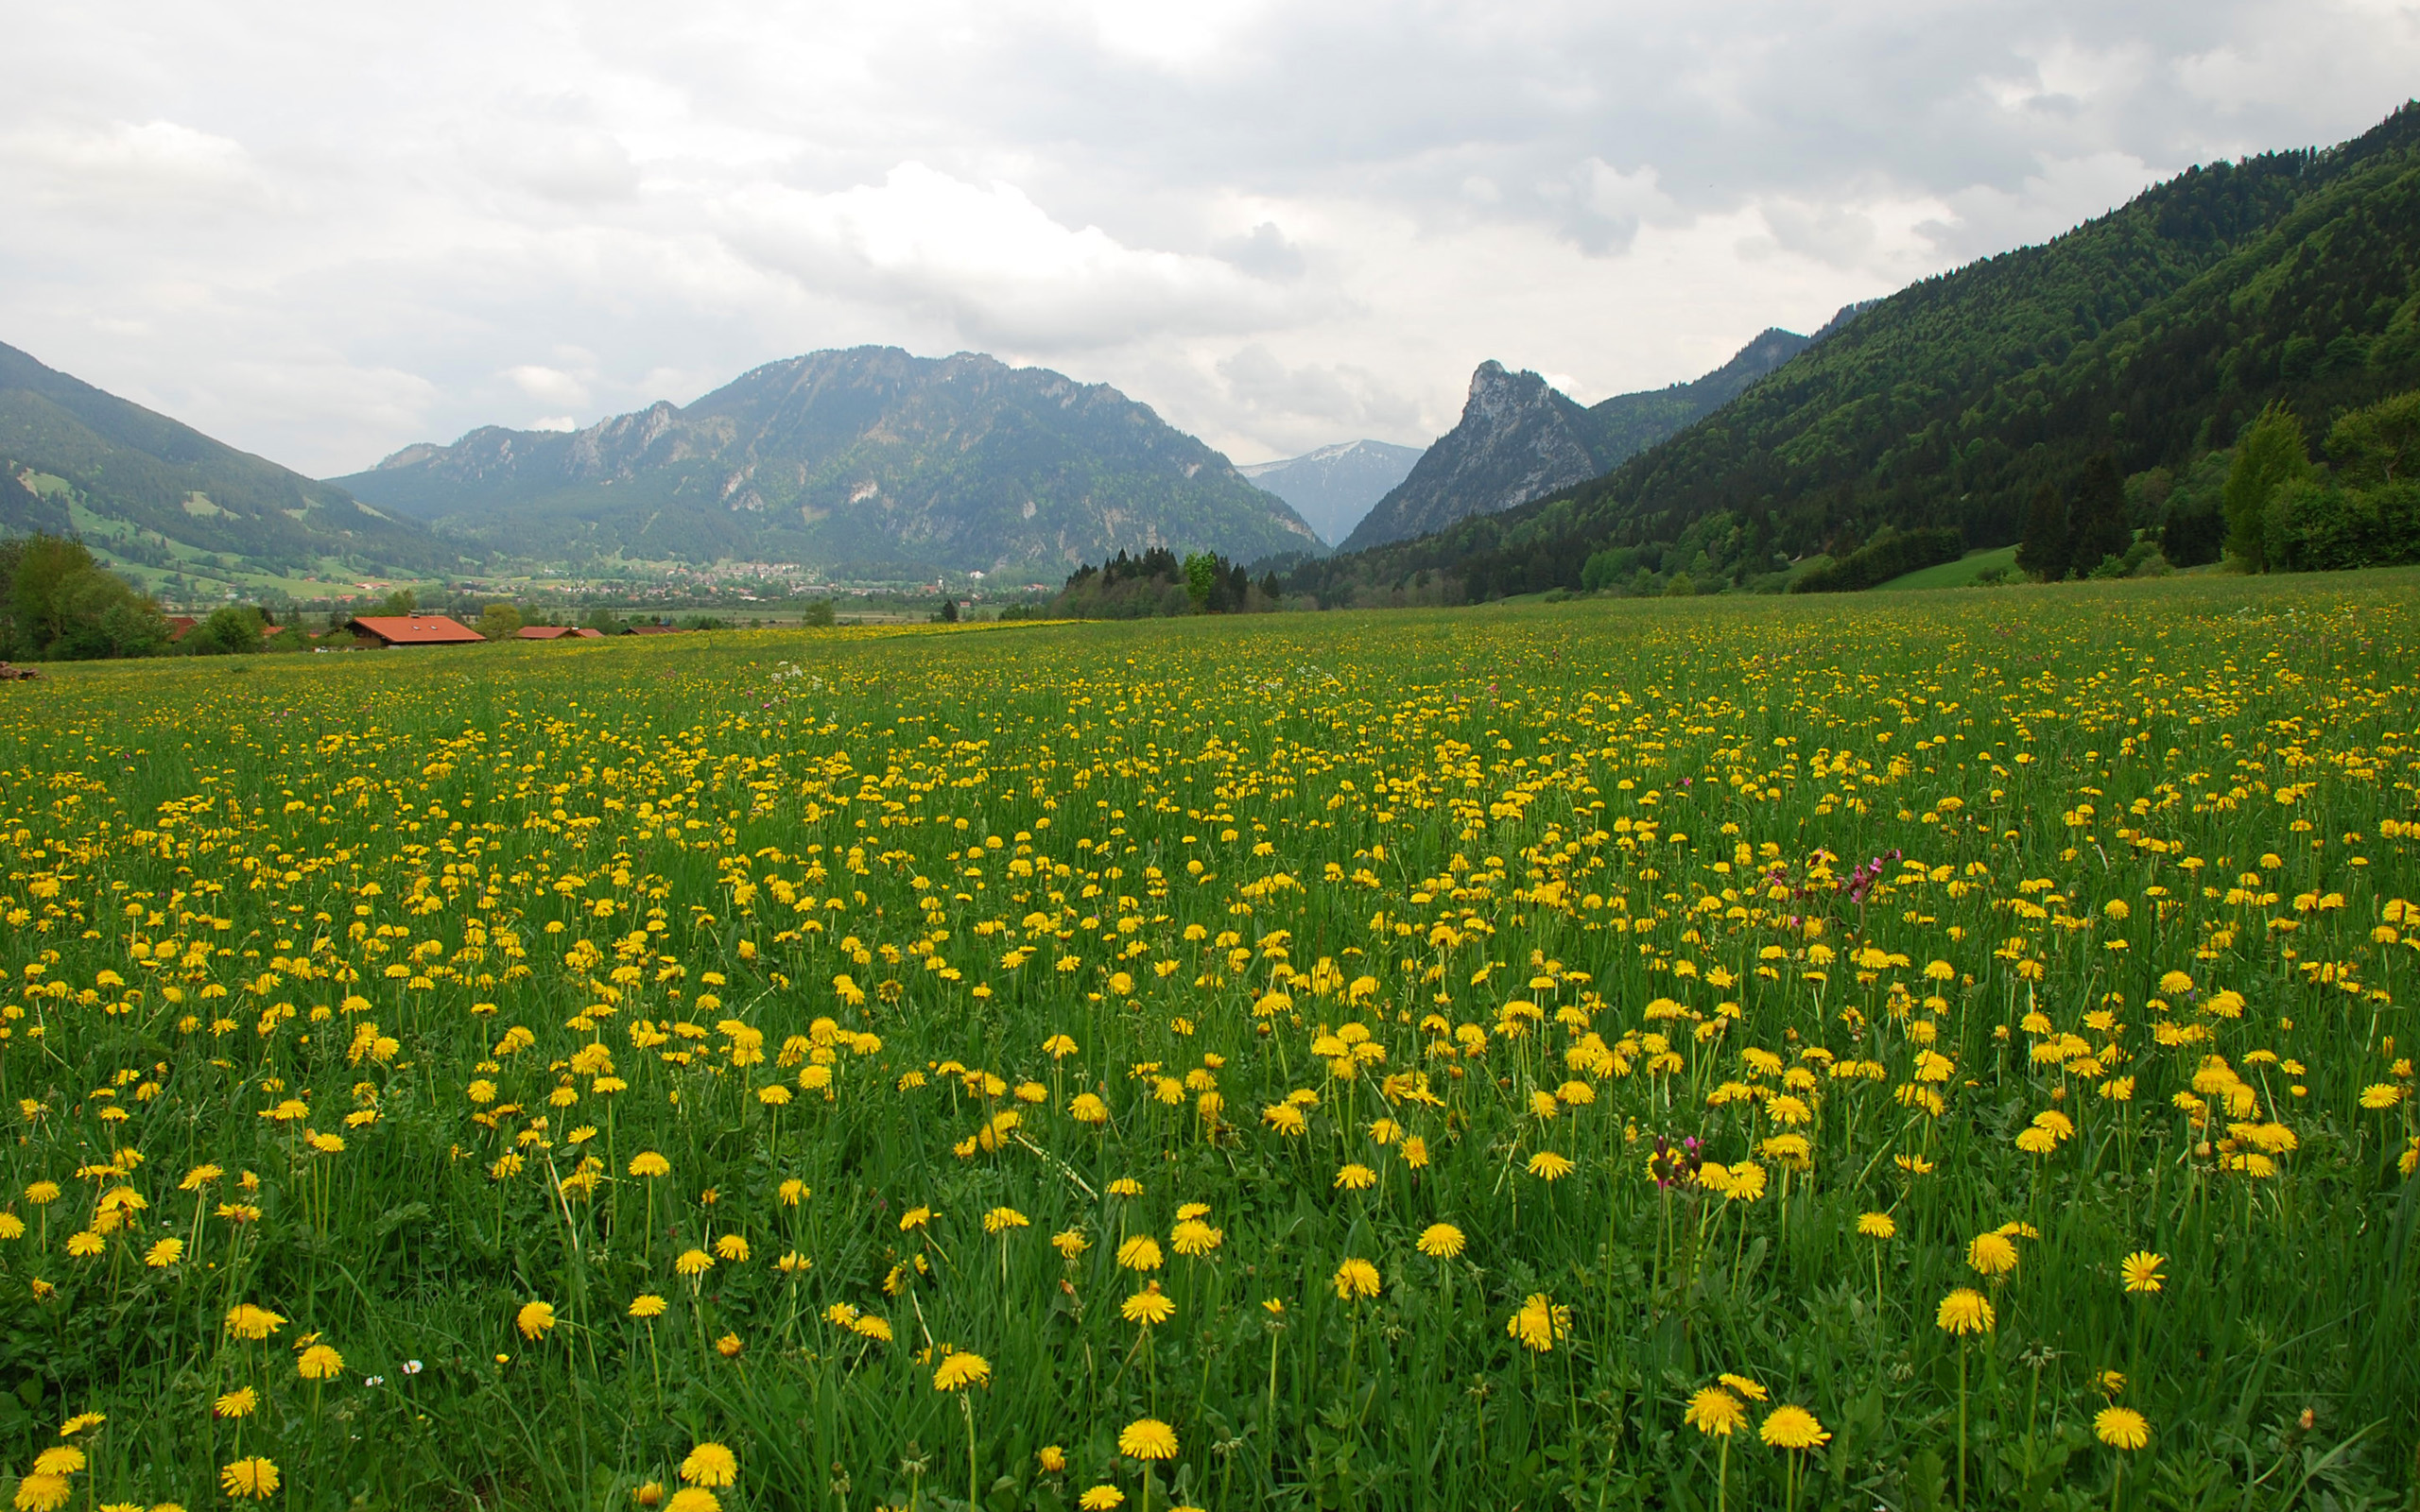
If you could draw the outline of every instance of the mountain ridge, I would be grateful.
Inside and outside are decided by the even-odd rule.
[[[978,352],[921,359],[893,347],[867,347],[812,352],[762,365],[683,407],[665,400],[569,434],[478,427],[450,445],[417,443],[336,483],[458,539],[526,557],[581,553],[668,559],[748,559],[823,564],[877,559],[955,570],[1041,571],[1154,546],[1211,550],[1239,560],[1317,546],[1315,532],[1284,500],[1252,486],[1226,457],[1108,385],[1081,383],[1043,368],[1013,368]]]
[[[1455,427],[1430,448],[1399,485],[1379,501],[1340,546],[1341,553],[1359,552],[1442,529],[1470,516],[1501,512],[1606,472],[1616,464],[1719,407],[1806,349],[1812,338],[1768,327],[1720,368],[1694,380],[1613,397],[1583,407],[1532,371],[1512,372],[1491,358],[1475,370],[1462,413]]]
[[[458,554],[424,530],[365,507],[343,489],[301,474],[48,366],[19,349],[0,343],[0,468],[14,487],[0,490],[0,527],[21,533],[82,534],[107,559],[134,571],[173,572],[201,557],[240,558],[262,572],[302,572],[344,567],[379,572],[439,572],[456,565]]]
[[[1239,466],[1237,471],[1256,486],[1286,498],[1328,544],[1341,541],[1379,500],[1406,476],[1423,454],[1423,449],[1364,438],[1323,446],[1294,457]]]

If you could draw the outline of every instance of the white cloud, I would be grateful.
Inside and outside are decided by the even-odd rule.
[[[891,168],[883,180],[825,195],[771,185],[752,185],[719,200],[715,220],[731,246],[764,266],[788,274],[809,290],[884,301],[941,319],[974,340],[1023,352],[1073,352],[1172,335],[1252,331],[1284,318],[1289,301],[1280,289],[1217,257],[1128,247],[1094,224],[1073,229],[1054,219],[1015,185],[997,180],[977,185],[910,161]]]

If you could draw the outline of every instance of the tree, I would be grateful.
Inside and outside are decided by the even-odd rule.
[[[407,588],[392,590],[383,601],[376,613],[386,616],[408,616],[417,610],[417,595],[414,590]]]
[[[835,607],[830,599],[819,599],[808,603],[803,610],[801,624],[806,627],[831,627],[836,623]]]
[[[2306,478],[2311,471],[2301,423],[2281,400],[2267,405],[2239,438],[2222,494],[2226,523],[2225,553],[2249,572],[2265,572],[2269,566],[2264,543],[2265,519],[2270,502],[2282,486]]]
[[[216,610],[185,636],[182,645],[188,654],[199,656],[256,653],[262,649],[264,625],[257,610],[248,606],[227,605]]]
[[[937,618],[942,623],[954,624],[959,622],[960,617],[959,608],[953,596],[945,596],[942,601]]]
[[[513,638],[525,624],[524,616],[515,604],[507,601],[491,604],[479,614],[476,629],[491,642]]]
[[[2069,566],[2070,538],[2067,506],[2054,486],[2045,483],[2037,490],[2029,507],[2025,532],[2017,549],[2016,563],[2020,570],[2037,580],[2055,581],[2065,576]]]
[[[2087,461],[2079,483],[2070,524],[2069,565],[2077,578],[2088,576],[2110,557],[2123,557],[2132,543],[2132,532],[2127,524],[2124,485],[2112,457],[2104,452]]]
[[[2342,416],[2330,429],[2324,444],[2344,487],[2355,489],[2383,488],[2420,475],[2420,390],[2412,390]]]
[[[155,655],[167,642],[168,628],[155,603],[106,569],[80,541],[47,534],[0,542],[0,656],[74,660]]]

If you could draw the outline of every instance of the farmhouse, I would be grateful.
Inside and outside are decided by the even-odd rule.
[[[593,628],[562,626],[525,626],[516,632],[516,639],[537,641],[592,638],[602,638],[602,632]]]
[[[484,644],[484,636],[446,615],[415,612],[407,615],[357,616],[348,621],[343,628],[353,634],[358,646],[370,648]]]

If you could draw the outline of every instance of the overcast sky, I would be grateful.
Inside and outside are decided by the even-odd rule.
[[[1421,445],[1452,424],[1478,361],[1539,369],[1582,401],[1697,376],[1771,324],[1808,332],[1844,302],[2061,231],[2195,161],[2354,136],[2396,107],[2420,80],[2420,7],[2372,0],[1910,4],[1306,3],[861,0],[856,4],[183,0],[6,0],[7,81],[0,85],[0,341],[296,469],[330,475],[480,424],[574,426],[665,398],[684,404],[758,363],[822,347],[885,342],[931,356],[967,348],[1116,386],[1244,462],[1362,436]]]

